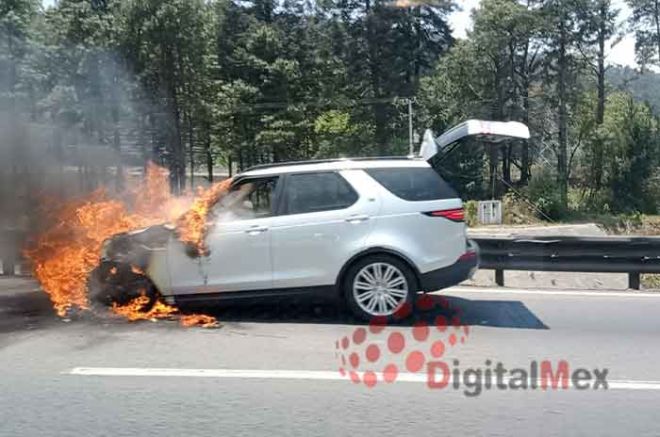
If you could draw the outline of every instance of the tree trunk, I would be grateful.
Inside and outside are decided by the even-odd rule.
[[[9,58],[9,75],[10,113],[14,116],[16,111],[15,104],[15,91],[17,79],[17,70],[16,65],[17,61],[14,57],[14,40],[11,29],[7,29],[7,42]]]
[[[171,99],[171,115],[173,119],[173,127],[170,133],[170,140],[172,152],[170,166],[170,174],[173,193],[180,194],[185,187],[185,156],[181,134],[181,127],[180,112],[176,95],[176,91],[172,89]]]
[[[491,110],[492,118],[497,121],[503,120],[504,116],[504,95],[505,91],[503,88],[504,81],[502,79],[504,69],[501,64],[501,59],[498,57],[494,59],[495,83],[497,84],[496,89],[496,101],[494,106]],[[487,147],[489,151],[489,174],[492,187],[492,197],[495,198],[498,193],[498,182],[496,178],[500,152],[500,150],[504,161],[506,158],[506,154],[503,147],[498,147],[494,144],[490,143]],[[503,161],[502,167],[503,171],[505,168],[505,164]]]
[[[601,0],[599,7],[599,23],[597,36],[598,40],[597,65],[597,93],[596,126],[602,126],[604,119],[606,100],[606,80],[605,75],[606,71],[605,62],[605,48],[607,36],[607,22],[608,2]],[[592,194],[601,189],[603,170],[603,145],[602,141],[597,141],[594,145],[594,154],[592,164],[593,189]]]
[[[660,60],[660,3],[658,0],[654,0],[654,18],[656,29],[656,34],[655,34],[657,46],[658,46],[658,52],[659,62]]]
[[[116,187],[119,192],[123,188],[124,176],[123,166],[121,152],[120,122],[119,117],[119,109],[115,100],[113,103],[112,115],[113,121],[113,148],[116,154]]]
[[[606,74],[605,61],[605,49],[607,33],[606,24],[605,20],[607,19],[607,6],[605,2],[602,2],[600,12],[599,10],[600,19],[598,35],[597,72],[597,89],[598,97],[596,117],[596,121],[597,125],[602,125],[604,120],[605,107],[606,91],[605,72]]]
[[[521,65],[521,91],[523,114],[522,113],[523,122],[529,127],[530,115],[529,92],[531,84],[530,76],[533,66],[534,61],[529,59],[530,40],[529,35],[524,42],[523,57]],[[531,173],[530,150],[530,140],[521,142],[521,174],[519,183],[523,186],[528,185]],[[529,0],[527,2],[527,10],[531,5]]]
[[[186,172],[185,157],[185,152],[183,144],[181,121],[181,111],[176,80],[176,74],[177,64],[175,61],[175,48],[171,46],[162,51],[162,65],[168,67],[164,69],[164,76],[162,84],[167,104],[168,113],[171,118],[171,124],[168,128],[169,167],[170,173],[170,183],[172,192],[179,195],[185,187]]]
[[[141,108],[138,107],[137,114],[137,139],[138,145],[141,149],[143,158],[143,168],[146,172],[148,162],[150,161],[150,148],[147,143],[145,132],[146,127],[143,113]]]
[[[209,183],[213,183],[214,178],[213,169],[213,159],[211,151],[211,135],[210,124],[207,119],[205,129],[205,153],[207,169],[208,179]]]
[[[191,189],[194,189],[194,168],[195,164],[194,155],[194,131],[193,127],[192,116],[188,113],[188,127],[188,132],[189,154],[190,176],[190,185]]]
[[[559,24],[560,38],[559,42],[558,79],[559,117],[559,140],[557,158],[558,181],[560,190],[560,198],[562,207],[566,208],[568,201],[568,179],[567,156],[567,114],[566,101],[567,97],[566,92],[567,54],[566,52],[567,32],[564,12],[562,11],[560,17]]]
[[[377,49],[380,42],[381,35],[377,35],[373,28],[374,13],[371,9],[371,4],[369,0],[366,0],[365,4],[366,36],[368,52],[368,59],[370,71],[370,78],[373,95],[376,100],[373,105],[373,112],[375,127],[375,138],[377,153],[381,156],[385,156],[387,149],[387,133],[386,129],[387,117],[384,104],[378,100],[382,98],[381,80],[378,50]]]

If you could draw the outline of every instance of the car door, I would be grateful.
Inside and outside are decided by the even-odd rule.
[[[179,250],[177,257],[170,261],[174,294],[231,292],[268,289],[272,287],[272,274],[270,226],[275,204],[279,177],[244,178],[233,186],[229,194],[213,210],[213,224],[207,235],[206,242],[209,252],[209,256],[196,259],[184,258]]]
[[[328,285],[333,285],[340,270],[350,255],[361,250],[371,228],[372,218],[378,210],[378,199],[365,192],[359,193],[349,181],[358,186],[362,178],[368,177],[363,172],[348,170],[340,172],[332,171],[325,172],[290,174],[285,178],[280,213],[272,219],[273,288],[297,288]]]

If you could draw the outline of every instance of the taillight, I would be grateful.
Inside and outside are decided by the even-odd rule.
[[[466,261],[471,260],[477,258],[477,253],[473,251],[469,251],[467,252],[466,252],[459,257],[459,261]]]
[[[428,212],[424,212],[425,215],[435,217],[442,217],[450,220],[456,222],[464,222],[464,208],[454,208],[452,209],[440,210]]]

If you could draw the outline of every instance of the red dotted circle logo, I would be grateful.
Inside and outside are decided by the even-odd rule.
[[[380,383],[390,384],[396,382],[403,372],[419,374],[425,371],[427,363],[442,359],[459,344],[464,344],[470,333],[469,327],[461,323],[461,309],[452,308],[448,299],[444,297],[429,295],[421,295],[417,300],[414,307],[409,304],[403,305],[395,315],[394,320],[400,320],[412,314],[414,308],[416,317],[421,316],[410,325],[402,326],[390,325],[385,317],[374,317],[367,326],[356,327],[350,334],[342,337],[335,342],[336,354],[339,360],[339,374],[357,384],[362,383],[371,389]]]

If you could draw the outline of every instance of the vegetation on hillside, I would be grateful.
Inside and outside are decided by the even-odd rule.
[[[610,40],[618,33],[618,12],[609,0],[483,0],[473,15],[474,27],[465,40],[454,41],[447,17],[461,2],[441,0],[426,3],[377,0],[352,1],[196,0],[60,0],[45,10],[38,0],[4,0],[0,5],[0,134],[3,171],[17,173],[34,171],[25,146],[41,145],[39,156],[47,165],[76,166],[86,175],[101,162],[120,177],[126,168],[153,160],[169,168],[172,190],[179,192],[197,182],[189,180],[202,171],[209,180],[219,165],[235,171],[260,163],[327,157],[406,154],[408,150],[408,102],[412,103],[414,127],[419,134],[427,127],[438,132],[466,118],[522,121],[531,127],[532,140],[466,144],[441,163],[445,174],[468,199],[515,197],[533,202],[538,217],[556,219],[578,213],[603,214],[657,213],[660,206],[660,135],[657,115],[645,100],[656,101],[655,92],[631,71],[609,70],[605,53]],[[633,9],[638,58],[645,68],[660,63],[660,36],[651,24],[660,17],[649,0],[627,0]]]

